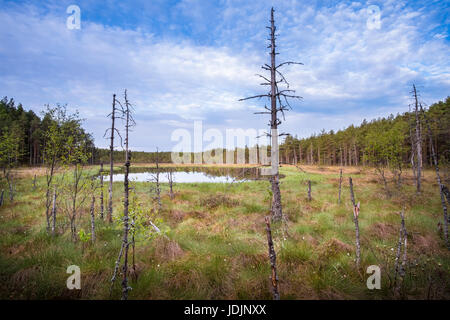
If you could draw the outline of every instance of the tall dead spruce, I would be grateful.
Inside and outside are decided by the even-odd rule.
[[[276,65],[276,56],[279,52],[276,52],[276,30],[274,18],[274,10],[272,7],[271,12],[270,26],[266,28],[270,30],[269,47],[271,60],[270,65],[264,64],[261,68],[270,72],[270,79],[265,76],[256,74],[265,81],[261,85],[270,87],[269,93],[249,97],[238,100],[240,101],[254,99],[266,98],[270,101],[271,107],[264,106],[267,111],[261,112],[256,112],[255,114],[271,114],[270,126],[272,131],[266,135],[271,136],[271,181],[273,198],[272,203],[272,220],[277,221],[281,220],[282,214],[281,195],[279,185],[279,152],[278,137],[286,134],[278,134],[278,125],[282,124],[277,112],[281,112],[284,121],[284,111],[291,109],[288,98],[302,99],[294,94],[295,90],[289,90],[289,84],[279,69],[283,66],[294,64],[301,64],[303,63],[288,61]],[[280,90],[278,84],[284,84],[287,89]],[[279,80],[276,79],[278,74]]]
[[[129,292],[127,273],[128,275],[128,254],[129,244],[128,240],[129,226],[129,217],[128,213],[129,205],[129,180],[128,180],[130,165],[129,137],[130,127],[134,126],[135,122],[131,114],[131,109],[132,107],[128,100],[127,95],[127,89],[124,93],[125,111],[125,119],[126,123],[125,128],[125,164],[124,187],[124,233],[123,237],[124,253],[123,275],[122,286],[122,300],[126,300],[128,297],[128,290]]]
[[[416,179],[417,193],[421,193],[421,185],[422,163],[422,139],[420,122],[419,109],[418,95],[417,92],[415,85],[413,85],[413,90],[412,92],[414,100],[415,108],[415,122],[416,129],[415,127],[416,132],[415,136],[416,140],[414,146],[416,152],[417,158],[417,174]]]
[[[116,94],[113,94],[112,111],[107,117],[111,117],[111,128],[106,129],[105,136],[109,130],[110,132],[110,171],[109,188],[108,190],[109,194],[108,209],[107,218],[108,222],[112,223],[113,199],[113,167],[114,159],[113,155],[114,151],[114,134],[117,133],[121,139],[119,131],[115,127],[115,120],[119,118],[123,120],[123,115],[124,111],[120,103],[116,98]]]
[[[359,201],[356,205],[354,195],[352,178],[350,176],[349,178],[350,193],[353,209],[353,220],[355,224],[355,235],[356,257],[356,265],[358,270],[359,270],[360,264],[360,241],[359,224],[359,220],[358,220],[360,208],[360,204]]]
[[[134,126],[135,122],[132,116],[132,105],[129,103],[127,95],[127,90],[124,91],[124,107],[123,111],[125,123],[125,163],[124,186],[124,206],[123,229],[123,239],[118,258],[115,265],[113,276],[111,280],[111,290],[116,278],[122,256],[123,254],[124,260],[122,270],[122,300],[127,300],[130,288],[128,285],[128,254],[130,242],[128,241],[129,229],[130,231],[129,224],[129,178],[128,180],[131,156],[129,148],[129,137],[130,127]]]

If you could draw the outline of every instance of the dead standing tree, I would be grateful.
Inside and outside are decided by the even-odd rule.
[[[156,166],[156,170],[154,174],[152,174],[152,178],[149,180],[155,183],[155,186],[150,189],[151,193],[155,192],[155,197],[154,195],[153,200],[157,202],[158,207],[158,211],[162,211],[161,192],[160,176],[159,159],[159,151],[157,147],[156,152],[156,160],[155,162]]]
[[[417,193],[421,193],[421,185],[422,163],[422,140],[420,124],[419,107],[418,96],[416,88],[414,84],[413,85],[413,90],[412,92],[414,100],[415,106],[415,116],[416,126],[415,131],[416,129],[415,136],[416,140],[414,145],[417,157],[417,174],[416,179]]]
[[[444,226],[444,237],[447,248],[450,249],[450,245],[448,237],[448,217],[446,199],[449,200],[447,187],[443,184],[440,176],[437,156],[435,151],[434,146],[432,139],[432,133],[430,124],[422,107],[422,104],[420,104],[420,110],[424,118],[427,128],[428,136],[430,144],[432,157],[435,168],[438,185],[440,191],[441,203],[443,208]]]
[[[171,169],[169,169],[168,173],[167,171],[167,175],[169,186],[169,193],[170,199],[172,199],[173,201],[175,194],[174,196],[173,188],[173,184],[174,180],[173,175],[173,170]]]
[[[356,205],[354,195],[352,178],[350,176],[349,178],[350,193],[353,209],[353,220],[355,224],[355,235],[356,257],[356,265],[358,270],[359,270],[360,264],[360,240],[359,225],[358,216],[359,218],[360,205],[359,201]]]
[[[104,186],[103,167],[103,163],[101,163],[100,170],[100,217],[103,221],[104,217]]]
[[[340,170],[339,186],[338,202],[340,205],[341,201],[341,190],[343,177],[342,174],[342,167]]]
[[[271,283],[273,299],[276,300],[280,300],[280,297],[278,289],[278,280],[276,264],[276,255],[272,238],[271,228],[270,224],[270,220],[267,216],[265,219],[268,244],[268,249],[271,268]]]
[[[265,81],[260,85],[270,86],[270,90],[268,93],[249,97],[238,100],[241,101],[255,99],[266,98],[270,101],[271,107],[264,106],[267,111],[255,113],[257,114],[270,114],[271,118],[270,122],[271,132],[267,135],[271,137],[271,181],[273,198],[272,203],[272,220],[279,221],[282,219],[282,213],[281,194],[279,186],[279,152],[278,137],[286,134],[278,134],[278,126],[282,123],[278,116],[278,112],[281,112],[284,121],[284,111],[291,109],[288,98],[302,99],[294,94],[295,90],[289,90],[289,84],[284,76],[279,70],[282,66],[294,64],[301,64],[303,63],[288,61],[276,65],[276,56],[279,52],[276,52],[276,30],[274,18],[274,10],[272,7],[271,12],[270,27],[266,27],[270,30],[269,47],[271,60],[270,65],[264,64],[261,68],[270,72],[270,79],[262,75],[256,74]],[[286,89],[280,90],[278,86],[281,82],[286,85]],[[277,75],[281,78],[277,81]]]
[[[113,206],[112,202],[113,194],[113,165],[114,159],[113,155],[114,151],[114,133],[116,132],[122,140],[119,131],[115,127],[115,119],[123,119],[123,115],[124,111],[120,102],[116,99],[116,95],[114,93],[113,95],[112,112],[107,116],[112,118],[111,128],[108,128],[105,132],[105,137],[109,130],[110,132],[110,171],[109,188],[108,190],[109,194],[108,209],[107,218],[108,222],[112,223],[112,216]],[[119,110],[118,105],[120,108]]]
[[[91,179],[91,191],[90,189],[91,195],[90,213],[91,223],[91,241],[94,243],[96,241],[95,224],[95,192],[98,187],[95,176],[92,176]]]
[[[125,119],[126,123],[125,128],[125,164],[124,187],[124,234],[123,238],[124,252],[123,278],[122,283],[122,300],[127,300],[129,291],[127,275],[128,271],[128,254],[129,244],[128,240],[129,226],[129,218],[128,214],[129,208],[129,178],[128,180],[130,166],[131,154],[129,150],[129,135],[130,127],[134,126],[135,124],[134,120],[131,114],[132,110],[132,106],[129,102],[127,96],[127,89],[124,93],[125,111]]]
[[[125,106],[123,110],[124,117],[121,118],[125,120],[125,163],[124,186],[124,205],[123,230],[124,230],[122,243],[118,258],[115,265],[113,276],[111,280],[111,290],[116,278],[122,256],[124,257],[124,261],[122,271],[123,278],[122,279],[122,300],[127,300],[130,288],[128,285],[128,253],[130,242],[128,241],[128,237],[130,228],[129,223],[129,190],[130,192],[129,183],[129,178],[128,180],[131,157],[131,152],[129,149],[129,137],[130,127],[134,126],[135,122],[132,116],[133,109],[131,104],[129,103],[127,95],[127,90],[124,91],[124,102]]]
[[[407,254],[407,233],[405,224],[405,220],[404,213],[405,209],[403,208],[400,214],[401,216],[401,225],[399,233],[399,239],[398,243],[396,256],[395,261],[394,287],[394,292],[397,296],[399,294],[402,285],[406,270]],[[403,246],[403,253],[402,262],[400,263],[402,249]],[[397,280],[397,276],[399,276],[398,283]]]

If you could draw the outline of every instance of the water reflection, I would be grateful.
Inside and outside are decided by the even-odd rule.
[[[268,178],[261,175],[260,168],[230,168],[208,167],[163,167],[159,169],[160,173],[159,180],[163,183],[168,183],[168,171],[172,172],[174,182],[179,183],[226,183],[239,182],[263,179]],[[130,171],[129,178],[132,181],[144,182],[153,180],[156,172],[156,168],[148,167],[132,167]],[[123,171],[119,171],[113,175],[113,181],[124,181],[124,176]],[[105,175],[104,180],[109,182],[109,176]]]

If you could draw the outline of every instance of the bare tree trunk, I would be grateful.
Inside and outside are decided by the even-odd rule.
[[[4,195],[4,191],[3,188],[0,196],[0,206],[4,205],[3,204]]]
[[[109,195],[108,210],[107,219],[109,223],[112,223],[113,199],[113,163],[114,141],[115,124],[116,102],[116,96],[114,93],[113,95],[112,111],[111,115],[112,123],[111,127],[110,146],[110,169],[109,190]]]
[[[9,189],[9,197],[11,202],[15,201],[14,200],[14,193],[13,178],[9,172],[6,175],[5,174]]]
[[[101,163],[100,172],[100,216],[103,221],[104,218],[104,187],[103,168],[103,163]]]
[[[342,172],[342,167],[340,170],[339,188],[338,202],[340,205],[341,201],[341,189],[343,177]]]
[[[294,160],[293,162],[296,167],[297,163],[297,158],[296,149],[294,145],[293,149],[294,157],[293,161]]]
[[[348,153],[349,165],[350,167],[353,163],[352,162],[352,158],[351,145],[349,145],[348,148]]]
[[[273,198],[271,211],[272,219],[274,221],[282,219],[281,193],[279,187],[279,151],[278,138],[281,134],[278,134],[278,126],[281,122],[276,113],[281,112],[284,116],[284,111],[289,110],[289,106],[288,98],[294,98],[301,99],[301,97],[293,95],[294,90],[289,90],[289,85],[283,75],[278,69],[284,65],[297,64],[302,64],[290,61],[276,65],[275,60],[277,52],[275,43],[276,37],[276,30],[274,18],[274,9],[271,7],[271,12],[270,27],[266,27],[270,30],[269,46],[270,50],[270,65],[266,64],[261,67],[270,72],[270,80],[262,75],[257,75],[265,80],[264,85],[270,85],[271,91],[268,93],[242,99],[239,101],[264,97],[270,99],[270,108],[265,107],[266,111],[257,113],[264,114],[271,114],[271,120],[270,122],[271,130],[270,134],[271,138],[271,181]],[[288,88],[287,90],[279,90],[278,84],[284,82]],[[277,73],[281,78],[278,82],[276,77]],[[286,101],[285,105],[282,101]]]
[[[431,153],[433,160],[435,168],[436,176],[440,193],[442,208],[443,206],[444,229],[444,237],[447,248],[450,249],[450,244],[448,234],[448,229],[449,219],[447,211],[447,206],[445,196],[446,196],[448,202],[449,200],[448,192],[444,191],[448,190],[442,182],[440,177],[438,161],[436,153],[434,147],[432,139],[432,133],[430,125],[425,113],[421,104],[420,106],[420,110],[424,117],[427,127],[428,135],[431,147]]]
[[[156,155],[156,172],[154,176],[155,186],[155,195],[154,200],[156,200],[158,205],[158,210],[160,211],[162,210],[161,195],[160,177],[159,164],[159,152],[157,148]]]
[[[308,201],[311,201],[312,200],[311,191],[311,182],[312,181],[308,180]]]
[[[394,270],[394,288],[398,287],[397,286],[397,278],[400,265],[401,250],[403,242],[403,229],[404,228],[400,227],[399,234],[399,238],[397,246],[397,250],[396,254]]]
[[[270,222],[269,218],[267,216],[265,219],[268,244],[268,249],[271,268],[271,283],[273,299],[276,300],[280,300],[280,297],[278,289],[278,280],[276,264],[276,254],[274,248],[271,231]]]
[[[344,159],[344,165],[347,166],[347,146],[348,145],[344,144],[344,153],[343,151]]]
[[[272,168],[272,174],[273,176],[271,180],[273,197],[272,206],[272,218],[274,221],[278,221],[282,219],[281,193],[279,187],[279,159],[278,132],[277,105],[276,96],[277,92],[276,79],[276,70],[275,57],[276,55],[275,32],[274,11],[272,7],[271,11],[270,30],[270,54],[271,60],[270,71],[271,79],[270,77],[271,92],[270,96],[271,106],[271,124],[272,146],[271,158]]]
[[[406,272],[407,254],[407,232],[405,224],[404,213],[404,207],[401,212],[401,222],[400,233],[395,264],[394,288],[395,295],[399,295],[403,282],[404,277]],[[403,252],[402,261],[400,265],[400,261],[401,249],[403,244]],[[399,280],[397,283],[397,274],[399,276]]]
[[[129,287],[128,286],[128,254],[129,244],[128,240],[129,226],[129,217],[128,213],[129,209],[129,180],[128,180],[130,164],[129,149],[129,128],[132,124],[130,123],[133,121],[130,114],[131,110],[130,109],[131,106],[128,101],[127,96],[127,92],[125,89],[124,99],[125,99],[126,121],[125,156],[125,165],[124,188],[124,232],[123,241],[125,250],[124,253],[123,278],[122,283],[122,300],[127,300],[128,296]]]
[[[36,189],[36,174],[34,175],[33,184],[33,191],[37,190]]]
[[[421,191],[421,186],[422,164],[422,140],[420,128],[419,111],[419,106],[416,88],[414,84],[413,86],[413,93],[415,101],[415,109],[416,131],[416,141],[417,163],[417,192],[420,193]]]
[[[113,275],[111,279],[110,296],[112,292],[112,288],[117,276],[117,273],[119,269],[121,259],[123,254],[123,250],[125,246],[125,245],[122,241],[122,243],[117,260],[116,259]]]
[[[56,232],[56,214],[57,206],[56,208],[57,192],[55,187],[53,197],[52,214],[52,235],[55,236]]]
[[[70,220],[71,231],[71,235],[72,241],[76,242],[76,231],[75,218],[72,212],[72,216]]]
[[[51,162],[49,170],[47,168],[46,179],[46,200],[45,204],[46,208],[46,221],[47,225],[46,228],[48,233],[50,233],[50,214],[51,196],[50,194],[51,190],[51,186],[53,178],[56,163],[56,159],[54,157]]]
[[[353,142],[354,150],[354,163],[357,167],[359,163],[358,161],[358,157],[359,159],[357,149],[355,141]]]
[[[174,199],[173,184],[173,173],[171,170],[167,173],[169,185],[169,194],[171,199]]]
[[[303,163],[302,162],[302,148],[300,144],[299,145],[299,164]]]
[[[355,235],[356,255],[356,264],[358,271],[360,267],[360,240],[359,225],[358,216],[359,218],[360,205],[359,201],[356,205],[354,195],[352,178],[350,176],[349,178],[350,192],[352,204],[353,206],[353,218],[355,225]]]
[[[96,193],[92,192],[91,204],[90,208],[91,222],[91,239],[93,243],[94,243],[96,239],[95,230],[95,210],[95,194]]]
[[[320,148],[320,146],[318,146],[318,147],[318,164],[320,167],[321,163]]]

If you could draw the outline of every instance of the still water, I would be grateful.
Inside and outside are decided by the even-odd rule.
[[[235,178],[229,175],[219,175],[217,176],[205,173],[206,172],[190,172],[176,171],[172,173],[173,181],[176,183],[226,183],[248,181],[248,179],[242,178]],[[132,181],[142,182],[153,181],[156,173],[148,172],[141,172],[137,173],[129,173],[129,180]],[[168,172],[160,172],[159,179],[161,183],[168,183]],[[124,181],[124,174],[113,174],[113,181]],[[109,181],[109,176],[105,176],[104,179],[105,181]]]

